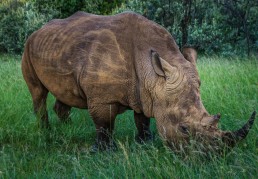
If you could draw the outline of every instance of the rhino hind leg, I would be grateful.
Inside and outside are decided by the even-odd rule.
[[[63,122],[68,122],[70,120],[70,116],[71,106],[69,106],[65,104],[57,99],[56,100],[55,104],[53,108],[59,119]]]
[[[96,140],[94,145],[92,146],[91,151],[93,153],[103,150],[108,150],[113,151],[111,150],[116,150],[116,145],[113,139],[113,133],[115,120],[116,116],[118,113],[118,106],[114,104],[103,104],[99,105],[94,105],[94,107],[89,107],[90,116],[91,115],[95,125],[96,129]]]
[[[48,128],[50,127],[49,122],[48,116],[46,103],[48,91],[45,87],[41,86],[43,87],[32,90],[33,92],[31,94],[33,99],[34,113],[36,114],[37,118],[40,122],[41,127],[44,128]]]
[[[38,121],[40,122],[40,126],[43,128],[49,128],[49,121],[48,117],[46,101],[47,99],[48,91],[44,86],[39,83],[36,85],[34,84],[37,84],[35,80],[34,83],[30,84],[28,84],[29,88],[32,98],[33,102],[34,112],[37,117]]]
[[[144,114],[140,113],[138,113],[134,112],[134,118],[136,127],[138,131],[138,135],[136,137],[136,141],[140,143],[142,143],[153,139],[153,136],[150,130],[150,118],[147,118]]]
[[[40,121],[41,127],[45,128],[49,128],[49,122],[48,118],[46,102],[48,93],[49,92],[47,88],[43,85],[37,76],[33,68],[33,67],[27,57],[27,53],[25,53],[22,62],[22,70],[23,76],[29,89],[30,93],[32,97],[33,105],[34,109],[34,113],[35,113],[39,121]]]

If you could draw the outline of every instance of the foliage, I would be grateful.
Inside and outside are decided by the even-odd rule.
[[[26,40],[31,33],[43,25],[44,23],[52,18],[53,12],[51,14],[47,15],[37,12],[34,3],[29,3],[25,1],[6,1],[6,4],[0,4],[0,28],[1,26],[0,33],[0,50],[5,51],[9,53],[21,53],[22,49]]]
[[[44,12],[44,13],[48,12],[48,8],[53,9],[59,13],[54,17],[59,18],[65,18],[78,11],[84,11],[90,13],[105,15],[107,15],[111,13],[113,8],[120,6],[125,0],[67,0],[32,0],[34,1],[38,11],[40,12]]]
[[[217,8],[219,9],[221,16],[215,16],[220,18],[218,19],[222,22],[223,26],[227,27],[223,32],[228,35],[225,40],[229,43],[239,51],[245,51],[249,55],[252,50],[258,51],[258,47],[255,43],[258,38],[258,23],[257,19],[258,15],[258,1],[254,0],[222,0],[217,2]],[[235,46],[232,44],[237,44]]]
[[[126,10],[131,10],[142,14],[149,19],[153,20],[165,27],[174,37],[180,47],[186,45],[194,46],[199,50],[208,54],[215,53],[221,53],[224,55],[231,55],[233,54],[240,55],[253,53],[258,51],[257,41],[258,39],[258,23],[257,19],[258,15],[258,3],[254,0],[244,1],[246,0],[216,0],[212,1],[196,0],[186,0],[182,1],[178,0],[149,0],[151,1],[143,0],[142,1],[136,0],[128,0],[128,2],[120,7],[114,10],[113,13],[117,13]],[[186,37],[186,42],[184,42],[184,37]]]
[[[186,155],[179,155],[166,148],[158,137],[155,127],[155,120],[151,121],[152,129],[156,135],[154,142],[143,145],[138,144],[133,140],[137,129],[134,125],[133,113],[129,111],[116,117],[115,136],[119,150],[115,152],[103,152],[92,155],[88,151],[95,138],[95,126],[86,110],[72,109],[72,123],[60,123],[53,111],[54,99],[52,95],[48,97],[48,108],[51,125],[51,129],[46,131],[39,129],[35,115],[34,117],[31,97],[21,73],[19,56],[14,58],[7,55],[0,57],[0,76],[1,81],[0,92],[0,178],[216,178],[258,178],[258,143],[257,138],[258,126],[257,117],[252,129],[246,138],[229,153],[218,156],[211,155],[208,159],[204,157],[197,151],[192,151]],[[200,57],[197,64],[202,82],[201,95],[207,110],[213,115],[221,111],[222,117],[219,128],[230,130],[236,129],[244,123],[253,110],[258,110],[258,90],[257,86],[258,72],[258,61],[248,59],[228,59],[217,57]]]
[[[111,3],[107,0],[72,0],[68,1],[64,0],[15,0],[6,0],[0,3],[0,52],[16,53],[20,54],[23,50],[24,44],[29,35],[33,32],[38,29],[44,24],[50,20],[54,18],[65,18],[76,12],[80,10],[96,14],[109,14],[112,10],[114,8],[120,5],[124,0],[115,0]]]
[[[226,56],[237,55],[257,55],[258,47],[258,0],[214,0],[210,1],[200,0],[67,0],[2,0],[0,4],[0,52],[11,52],[20,54],[23,49],[23,45],[25,41],[30,34],[52,18],[65,18],[78,11],[85,11],[89,13],[99,14],[103,15],[116,14],[127,10],[139,13],[165,27],[173,36],[181,48],[183,45],[190,45],[195,47],[201,52],[208,54],[221,54]]]

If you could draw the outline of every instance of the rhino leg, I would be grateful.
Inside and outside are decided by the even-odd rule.
[[[31,84],[29,88],[30,90],[33,102],[34,112],[37,117],[37,118],[40,122],[41,127],[44,128],[48,128],[50,127],[49,124],[47,109],[46,102],[48,91],[43,85],[31,87],[32,86]],[[35,85],[34,83],[33,85]]]
[[[136,137],[136,141],[140,143],[144,142],[145,141],[151,140],[153,137],[150,130],[150,118],[147,118],[144,114],[140,113],[139,114],[135,112],[134,113],[134,118],[136,126],[138,131],[138,135]]]
[[[50,127],[49,123],[47,110],[46,103],[46,102],[48,91],[46,88],[42,87],[43,88],[37,88],[33,90],[32,91],[31,95],[32,95],[34,110],[34,112],[36,115],[41,124],[41,127],[44,128],[48,128]]]
[[[26,82],[32,97],[33,103],[34,111],[41,124],[41,127],[45,128],[49,128],[49,123],[46,105],[46,101],[48,93],[48,91],[41,82],[38,78],[32,66],[29,62],[27,58],[26,54],[25,53],[24,58],[22,61],[22,68],[23,76]]]
[[[55,104],[53,108],[55,112],[59,118],[62,122],[67,122],[69,119],[70,114],[71,106],[69,106],[56,99],[56,100]]]
[[[97,133],[96,137],[96,141],[94,145],[92,147],[91,152],[96,152],[100,150],[114,150],[116,149],[116,145],[112,137],[116,115],[118,114],[118,106],[109,104],[105,105],[101,104],[102,105],[92,106],[94,107],[89,107],[89,111],[93,119],[96,129],[96,133]]]

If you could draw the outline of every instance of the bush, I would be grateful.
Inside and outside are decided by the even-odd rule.
[[[141,14],[149,19],[154,21],[166,28],[173,36],[175,40],[180,47],[184,45],[189,45],[198,47],[198,51],[209,54],[213,53],[220,54],[227,56],[236,55],[244,55],[257,54],[258,48],[258,23],[257,19],[258,11],[258,4],[256,0],[245,1],[227,0],[209,2],[201,0],[186,0],[182,1],[178,0],[111,0],[68,0],[2,0],[0,4],[0,52],[17,53],[22,53],[24,42],[31,33],[53,18],[65,18],[71,15],[77,11],[84,11],[90,13],[105,15],[118,13],[130,10]]]
[[[110,14],[110,13],[114,7],[122,5],[120,4],[125,0],[116,0],[110,3],[109,0],[92,0],[82,1],[72,0],[68,1],[64,0],[56,1],[58,0],[15,0],[17,1],[9,0],[4,0],[0,5],[0,27],[2,27],[0,30],[0,52],[15,53],[20,54],[23,50],[24,44],[29,35],[51,19],[56,18],[65,18],[76,12],[80,10],[85,11],[89,13],[100,14]]]
[[[0,7],[0,26],[2,27],[0,30],[0,49],[2,52],[13,53],[21,53],[23,50],[24,44],[29,35],[48,21],[52,18],[55,13],[49,14],[44,14],[38,13],[35,9],[34,2],[24,2],[20,1],[16,2],[10,1]]]
[[[169,0],[140,0],[129,0],[113,11],[113,14],[130,10],[141,14],[149,19],[154,21],[166,28],[173,36],[179,46],[183,46],[185,43],[182,36],[187,33],[187,40],[186,44],[197,47],[199,51],[208,54],[220,54],[225,56],[238,55],[249,55],[257,51],[258,47],[257,42],[258,37],[257,33],[258,27],[257,21],[258,5],[254,0],[246,1],[238,1],[234,0],[222,1],[213,1],[211,2],[199,0],[186,0],[182,1],[176,0],[173,1]],[[184,23],[186,11],[188,12],[187,25],[186,31],[183,31],[182,26]],[[243,27],[245,23],[246,28]]]

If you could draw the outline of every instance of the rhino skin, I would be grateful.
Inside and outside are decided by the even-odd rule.
[[[56,99],[54,109],[61,120],[66,120],[69,116],[71,107],[88,109],[96,128],[97,133],[95,147],[108,146],[112,141],[111,137],[116,115],[128,109],[134,110],[134,118],[138,133],[137,139],[148,140],[151,136],[149,126],[151,117],[155,117],[158,131],[160,135],[169,146],[179,146],[188,142],[193,137],[202,141],[211,141],[210,145],[215,145],[214,139],[221,139],[226,144],[232,146],[239,140],[245,138],[255,119],[255,111],[245,126],[234,132],[220,130],[217,126],[221,114],[210,115],[203,106],[200,96],[200,81],[196,67],[197,52],[191,48],[185,48],[181,53],[172,36],[161,26],[135,13],[128,12],[110,16],[100,16],[82,12],[78,12],[65,19],[56,19],[51,21],[30,36],[27,41],[22,59],[22,73],[27,84],[33,100],[34,111],[41,120],[43,127],[49,127],[48,115],[46,108],[46,101],[48,92],[52,93]]]

